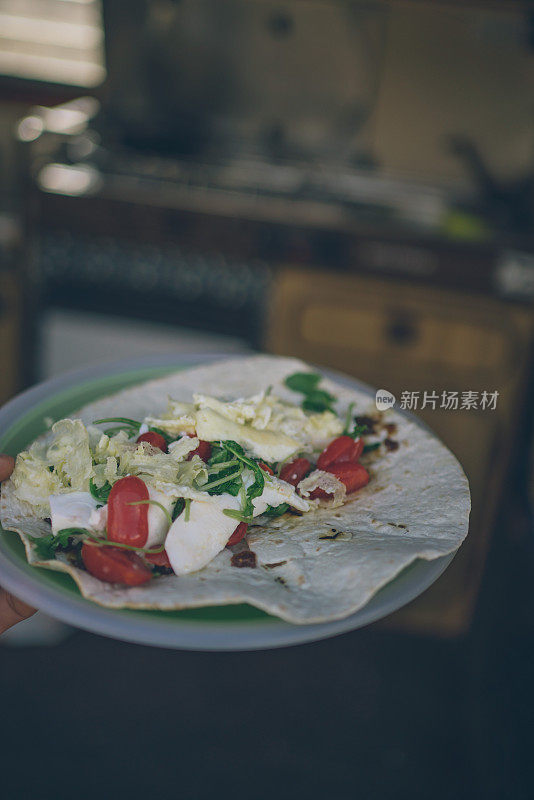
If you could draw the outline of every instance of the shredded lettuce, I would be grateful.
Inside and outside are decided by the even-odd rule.
[[[11,478],[12,482],[15,487],[15,495],[21,500],[29,504],[34,508],[37,515],[44,517],[48,516],[50,511],[49,498],[50,494],[58,494],[65,489],[59,476],[50,470],[45,460],[39,457],[38,448],[33,447],[28,451],[22,452],[17,456],[15,469]]]
[[[89,438],[87,430],[80,420],[63,419],[55,423],[52,427],[53,438],[45,453],[48,465],[52,467],[62,481],[64,486],[79,491],[89,491],[89,481],[93,473],[92,457],[89,445]]]

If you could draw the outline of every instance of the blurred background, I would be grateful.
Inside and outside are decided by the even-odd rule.
[[[75,780],[77,796],[138,796],[167,797],[175,788],[187,797],[207,798],[227,789],[242,797],[425,798],[528,798],[534,795],[530,763],[532,700],[534,497],[532,474],[534,295],[534,5],[512,0],[426,0],[0,0],[0,402],[34,382],[86,364],[151,353],[244,352],[251,349],[300,356],[394,392],[498,392],[497,408],[426,408],[420,414],[458,456],[470,479],[474,503],[469,538],[445,575],[423,596],[387,620],[328,642],[266,653],[209,655],[151,650],[72,631],[40,615],[3,636],[0,660],[5,725],[12,737],[5,754],[7,796],[69,797]],[[33,772],[24,769],[29,748]]]

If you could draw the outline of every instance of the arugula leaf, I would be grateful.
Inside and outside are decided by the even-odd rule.
[[[278,506],[274,507],[269,505],[263,513],[268,516],[273,517],[277,517],[282,515],[287,512],[289,508],[289,504],[283,503]]]
[[[93,421],[93,424],[109,423],[114,422],[129,426],[130,427],[140,427],[141,423],[139,421],[124,417],[113,417],[109,418],[104,418]]]
[[[366,426],[364,425],[355,424],[352,430],[347,430],[346,435],[350,436],[351,438],[355,439],[359,438],[367,432]]]
[[[363,451],[365,453],[373,451],[379,448],[381,444],[381,442],[376,442],[374,443],[365,445]]]
[[[184,498],[178,498],[174,507],[172,514],[172,521],[175,521],[180,515],[183,511],[185,506],[185,502]]]
[[[333,412],[332,404],[337,399],[327,391],[319,389],[318,385],[321,380],[321,375],[317,373],[294,373],[286,378],[284,382],[289,389],[304,395],[302,403],[303,409],[316,412],[322,412],[328,410]]]
[[[70,538],[77,535],[88,535],[89,533],[86,529],[73,527],[60,530],[55,536],[53,533],[40,537],[29,536],[30,541],[35,545],[37,556],[43,560],[51,560],[55,558],[55,553],[58,548],[64,548],[68,546]]]
[[[129,418],[121,417],[114,417],[110,418],[105,418],[93,421],[93,424],[110,423],[118,423],[117,425],[105,431],[106,435],[111,436],[120,431],[121,430],[125,430],[129,438],[131,438],[138,435],[141,424],[141,422]]]
[[[95,500],[103,505],[107,503],[111,489],[111,485],[107,480],[101,487],[97,488],[94,483],[93,479],[91,477],[89,484],[90,493]]]
[[[293,391],[304,394],[308,394],[316,389],[321,379],[320,375],[316,373],[294,373],[283,380],[286,386]]]
[[[264,472],[256,461],[246,456],[242,447],[236,441],[228,440],[229,441],[220,442],[220,446],[236,456],[242,462],[252,470],[254,474],[254,481],[246,491],[246,496],[243,509],[242,508],[243,515],[252,517],[254,510],[252,500],[256,497],[260,496],[263,492],[265,484]]]
[[[335,397],[325,390],[316,389],[306,395],[302,403],[302,407],[306,410],[318,412],[327,411],[333,411],[332,404],[336,399]]]
[[[238,483],[238,492],[241,484],[241,476],[243,469],[236,460],[235,464],[237,470],[230,468],[222,470],[223,474],[216,479],[202,485],[202,490],[207,492],[210,494],[221,494],[227,491],[227,485],[231,487],[234,483]]]
[[[199,487],[202,491],[206,491],[211,495],[218,495],[226,493],[236,497],[242,486],[242,481],[241,474],[243,470],[243,466],[233,453],[229,454],[227,450],[220,446],[215,445],[208,463],[208,472],[214,479]]]

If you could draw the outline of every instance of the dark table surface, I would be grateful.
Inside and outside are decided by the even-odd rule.
[[[418,637],[373,626],[315,644],[264,652],[210,654],[152,649],[78,632],[55,647],[0,648],[1,728],[3,732],[1,794],[5,800],[62,798],[213,798],[225,793],[235,799],[304,797],[448,800],[452,798],[525,800],[534,796],[532,761],[534,603],[531,590],[533,580],[532,545],[528,537],[507,533],[496,537],[473,627],[466,637],[453,641]]]

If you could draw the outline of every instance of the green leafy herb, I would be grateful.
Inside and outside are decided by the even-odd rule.
[[[272,506],[268,506],[264,513],[266,515],[272,517],[277,517],[282,515],[287,512],[289,508],[289,504],[283,503],[278,506],[274,507]]]
[[[364,425],[355,424],[352,430],[347,430],[346,435],[350,436],[351,438],[355,439],[359,438],[367,432],[366,426]]]
[[[316,373],[294,373],[287,377],[284,382],[287,387],[293,391],[304,394],[308,394],[316,389],[321,379],[320,375]]]
[[[325,390],[316,389],[306,395],[302,403],[302,407],[306,410],[317,412],[329,411],[333,411],[332,404],[336,399],[335,397]]]
[[[238,470],[228,475],[224,475],[216,480],[209,482],[206,484],[202,485],[202,489],[210,494],[218,494],[225,493],[227,490],[226,484],[231,484],[240,478],[243,469],[242,465]],[[218,487],[218,491],[213,491]],[[238,490],[239,492],[239,485]]]
[[[381,444],[381,442],[376,442],[374,443],[365,445],[363,451],[364,453],[371,452],[379,448]]]
[[[184,512],[184,520],[185,522],[189,522],[190,516],[190,511],[191,499],[187,497],[184,501],[185,505]]]
[[[71,539],[78,536],[84,540],[88,540],[99,546],[109,546],[152,554],[161,553],[164,548],[164,544],[155,548],[141,548],[121,543],[109,541],[108,539],[84,528],[71,527],[59,530],[55,536],[53,533],[40,537],[29,537],[32,542],[35,546],[38,557],[43,560],[51,560],[55,558],[56,551],[60,548],[66,548],[72,545]]]
[[[226,493],[236,497],[242,486],[241,474],[243,469],[243,466],[233,453],[230,453],[221,446],[214,445],[212,450],[212,454],[208,462],[208,472],[209,476],[217,476],[217,481],[210,481],[199,488],[206,491],[212,495],[218,495]]]
[[[112,487],[107,480],[101,487],[97,488],[94,483],[93,479],[91,477],[89,484],[90,492],[93,498],[98,502],[104,505],[108,502],[109,495]]]
[[[337,399],[325,390],[318,389],[318,385],[321,380],[321,376],[316,373],[294,373],[285,379],[285,385],[290,389],[305,396],[302,402],[303,409],[316,412],[333,411],[332,404]]]
[[[140,422],[129,418],[117,417],[110,418],[105,418],[94,421],[93,424],[112,423],[117,423],[115,426],[105,431],[106,435],[111,436],[122,430],[126,432],[129,438],[135,437],[139,434],[139,430],[141,426]]]
[[[242,510],[243,516],[249,517],[253,516],[254,509],[252,501],[263,493],[265,482],[264,472],[255,460],[246,456],[242,447],[236,441],[228,440],[229,441],[220,442],[220,446],[224,448],[252,470],[254,474],[254,482],[250,485],[246,491],[243,509]]]
[[[35,546],[37,555],[41,560],[50,560],[55,558],[56,549],[67,547],[71,538],[80,535],[85,536],[89,534],[88,530],[81,528],[67,528],[60,530],[55,536],[53,533],[40,537],[29,536],[29,538]]]
[[[178,498],[174,507],[172,514],[172,521],[176,520],[180,515],[183,511],[185,507],[185,502],[184,498]]]

